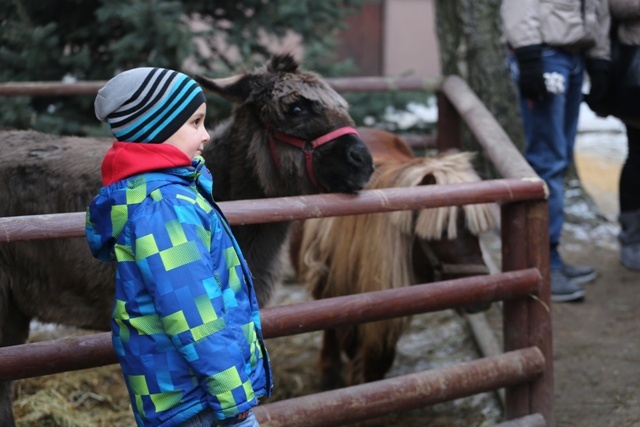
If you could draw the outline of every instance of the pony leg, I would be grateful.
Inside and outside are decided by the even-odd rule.
[[[24,344],[28,338],[29,332],[30,318],[20,311],[13,305],[10,291],[1,292],[2,301],[0,305],[1,309],[0,314],[0,347]],[[0,425],[4,427],[15,427],[15,422],[12,409],[12,388],[10,380],[5,382],[0,382]]]
[[[381,354],[375,354],[365,348],[362,349],[361,383],[363,383],[382,380],[391,368],[396,354],[395,344],[390,346],[386,343]]]
[[[319,365],[321,376],[321,388],[324,390],[329,390],[338,388],[342,386],[342,368],[341,349],[337,337],[335,329],[324,330],[322,346],[320,354]]]
[[[347,377],[347,384],[351,386],[384,379],[385,375],[390,369],[394,361],[396,352],[395,345],[390,346],[386,342],[382,350],[361,343],[355,354],[349,355],[349,363]]]

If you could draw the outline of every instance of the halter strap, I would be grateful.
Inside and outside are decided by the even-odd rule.
[[[320,191],[324,191],[318,184],[313,171],[313,153],[316,148],[322,145],[338,138],[344,135],[350,134],[359,135],[356,129],[350,126],[346,126],[334,130],[311,141],[307,141],[279,132],[273,133],[269,138],[269,144],[272,158],[277,168],[280,169],[280,165],[276,155],[275,144],[276,140],[299,148],[305,153],[305,164],[308,177],[315,187]]]

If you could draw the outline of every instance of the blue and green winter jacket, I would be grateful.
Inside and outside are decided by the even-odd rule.
[[[104,261],[116,261],[116,288],[112,319],[112,341],[124,375],[138,426],[174,426],[211,407],[221,419],[230,418],[255,406],[259,397],[271,395],[272,382],[269,362],[262,335],[259,310],[249,269],[225,219],[212,199],[212,178],[201,157],[197,157],[190,166],[171,167],[137,174],[116,181],[102,188],[87,210],[86,234],[93,256]],[[125,154],[131,143],[116,143]]]

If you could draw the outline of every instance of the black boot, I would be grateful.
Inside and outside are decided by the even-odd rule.
[[[627,269],[640,271],[640,210],[635,211],[621,212],[619,216],[619,220],[621,227],[621,231],[619,235],[619,239],[621,247],[621,262]]]

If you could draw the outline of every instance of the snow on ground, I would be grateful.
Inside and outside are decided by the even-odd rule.
[[[627,152],[626,135],[626,131],[623,123],[617,118],[610,116],[606,118],[598,117],[584,102],[581,106],[578,128],[578,135],[576,139],[576,150],[604,156],[622,162],[626,157]]]

